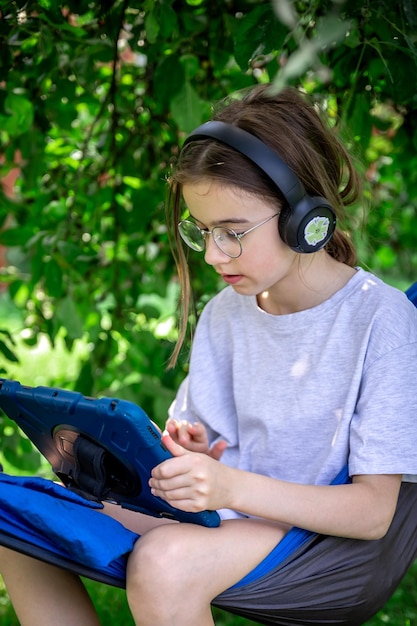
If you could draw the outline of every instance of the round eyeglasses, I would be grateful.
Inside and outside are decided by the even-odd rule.
[[[273,219],[275,217],[279,215],[278,212],[247,230],[238,234],[232,229],[220,226],[216,226],[211,230],[199,228],[194,222],[187,220],[181,221],[178,225],[179,234],[186,245],[195,251],[202,252],[206,249],[206,240],[208,236],[212,235],[214,242],[221,252],[231,258],[238,258],[242,253],[242,247],[241,240],[244,236]]]

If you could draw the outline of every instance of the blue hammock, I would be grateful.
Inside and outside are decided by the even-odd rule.
[[[125,587],[127,555],[132,549],[139,536],[115,520],[101,513],[102,505],[46,479],[29,477],[16,477],[0,473],[0,544],[10,548],[97,581],[119,587]],[[236,585],[236,589],[260,578],[317,535],[304,529],[293,528],[267,557]],[[344,484],[350,480],[345,466],[331,484]],[[417,281],[405,292],[413,303],[417,305]]]
[[[126,556],[132,549],[139,536],[108,516],[99,512],[103,505],[87,500],[66,488],[49,480],[35,477],[22,477],[10,476],[3,473],[0,477],[0,543],[9,547],[88,577],[121,587],[125,586],[126,564]]]

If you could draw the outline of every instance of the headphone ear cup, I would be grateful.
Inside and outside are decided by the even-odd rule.
[[[282,210],[278,222],[281,239],[293,250],[300,253],[312,253],[318,251],[326,245],[333,235],[336,225],[336,216],[332,207],[326,199],[319,197],[311,197],[306,195],[292,208],[288,206]]]

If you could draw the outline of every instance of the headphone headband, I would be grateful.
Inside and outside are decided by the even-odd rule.
[[[255,136],[241,128],[219,121],[209,121],[193,130],[185,141],[183,147],[192,142],[201,139],[212,138],[234,149],[248,158],[264,172],[280,190],[291,207],[295,206],[303,197],[307,195],[304,186],[295,174],[279,156],[262,141]]]

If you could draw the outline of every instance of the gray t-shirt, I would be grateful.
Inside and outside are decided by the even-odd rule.
[[[350,474],[398,474],[417,475],[417,311],[403,293],[387,285],[370,273],[359,268],[344,288],[316,307],[289,315],[270,315],[259,308],[255,297],[238,295],[231,287],[225,288],[206,305],[198,323],[191,356],[190,373],[180,388],[169,414],[176,419],[202,422],[206,425],[211,443],[223,438],[229,444],[220,461],[231,466],[293,482],[309,484],[329,484],[347,462]]]

